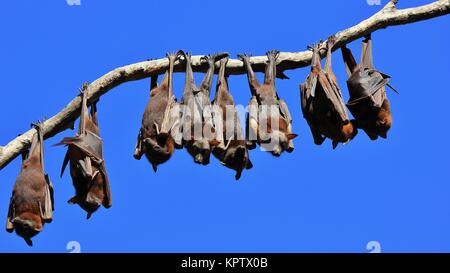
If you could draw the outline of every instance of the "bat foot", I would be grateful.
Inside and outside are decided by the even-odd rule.
[[[267,52],[266,51],[266,56],[267,56],[269,60],[274,60],[274,61],[278,59],[280,52],[279,50],[271,50]]]
[[[336,41],[336,39],[335,35],[332,35],[328,37],[327,40],[327,46],[332,48],[334,45]]]
[[[239,54],[237,55],[238,59],[244,62],[249,60],[251,56],[251,54],[248,54],[248,55],[244,53],[245,54]]]

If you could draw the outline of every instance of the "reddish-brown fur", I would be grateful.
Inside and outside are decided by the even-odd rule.
[[[327,59],[324,70],[322,69],[319,51],[320,49],[320,44],[313,46],[313,58],[311,67],[311,71],[305,83],[300,85],[302,100],[302,112],[310,127],[314,140],[315,144],[320,145],[324,142],[326,138],[331,138],[334,149],[340,143],[346,143],[356,136],[357,130],[352,122],[348,119],[347,111],[343,101],[341,92],[334,73],[331,66],[331,49],[334,42],[334,38],[330,37],[327,42]]]
[[[379,136],[383,138],[387,138],[387,133],[392,126],[392,120],[393,120],[391,111],[390,106],[389,100],[386,98],[383,102],[380,109],[370,107],[366,104],[362,104],[353,106],[355,110],[354,111],[358,113],[358,118],[355,122],[358,127],[364,130],[371,140],[376,140]]]
[[[61,177],[67,164],[70,161],[70,172],[73,185],[75,189],[75,196],[70,199],[67,203],[74,204],[78,204],[81,208],[87,212],[88,220],[94,212],[102,205],[106,208],[112,207],[111,191],[110,193],[109,182],[102,153],[102,139],[100,138],[97,114],[97,101],[92,104],[90,113],[88,112],[87,99],[87,91],[88,85],[84,83],[82,94],[82,109],[79,132],[76,137],[70,137],[64,138],[61,142],[55,145],[67,145],[68,149],[64,161],[61,173]],[[85,137],[89,134],[95,134],[97,139],[93,140]],[[88,153],[95,153],[93,155]],[[90,165],[90,167],[85,166]]]
[[[32,244],[31,238],[38,234],[43,229],[44,223],[52,222],[51,215],[42,214],[45,210],[45,206],[48,200],[50,192],[48,188],[52,186],[47,181],[43,168],[43,155],[42,138],[38,135],[43,132],[38,132],[33,139],[32,147],[29,153],[28,158],[23,160],[21,171],[15,182],[8,215],[7,226],[7,230],[11,233],[14,229],[18,235],[24,238],[27,244],[31,246]],[[37,130],[41,130],[40,123],[36,127]]]
[[[342,47],[342,52],[343,58],[348,70],[349,78],[347,82],[349,89],[350,97],[351,101],[348,102],[348,106],[355,119],[355,125],[359,128],[364,130],[371,140],[376,140],[379,136],[383,138],[387,138],[387,134],[392,125],[392,114],[389,101],[386,94],[385,85],[388,85],[389,76],[376,70],[373,64],[372,47],[371,35],[369,33],[363,41],[361,59],[361,63],[357,64],[351,51],[345,46]],[[374,82],[372,86],[363,85],[362,82],[366,83],[370,80]]]
[[[175,145],[174,140],[170,132],[160,132],[164,122],[171,122],[164,120],[165,113],[168,107],[173,107],[172,101],[173,99],[173,92],[171,88],[173,88],[173,66],[178,54],[167,54],[169,61],[169,68],[160,86],[157,85],[157,76],[152,76],[151,85],[150,98],[148,102],[142,118],[142,125],[138,139],[134,156],[136,159],[140,159],[144,153],[156,173],[157,166],[169,160],[174,152]]]

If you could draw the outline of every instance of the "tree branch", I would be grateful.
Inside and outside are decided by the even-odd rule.
[[[418,7],[398,10],[395,5],[398,1],[392,0],[376,14],[354,26],[335,34],[335,44],[333,50],[338,49],[343,45],[351,42],[377,30],[392,26],[412,23],[448,14],[450,13],[450,0],[441,0]],[[168,60],[165,58],[137,63],[118,68],[100,77],[89,85],[89,103],[103,95],[115,87],[125,82],[143,79],[158,74],[164,73],[168,66]],[[44,139],[49,138],[60,132],[73,127],[74,122],[80,116],[81,98],[77,95],[63,110],[43,123]],[[0,148],[0,169],[4,168],[10,162],[28,148],[36,129],[32,129],[14,139],[5,146]],[[310,65],[312,54],[309,50],[301,52],[281,52],[277,64],[278,78],[286,78],[284,71],[300,68]],[[229,59],[225,72],[230,75],[244,74],[245,72],[242,61]],[[252,68],[258,72],[263,72],[266,60],[265,56],[251,57]],[[193,71],[198,72],[205,72],[208,65],[200,62],[201,56],[192,56]],[[174,68],[175,72],[184,72],[182,63],[176,62]]]

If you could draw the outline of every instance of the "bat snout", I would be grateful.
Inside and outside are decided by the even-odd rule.
[[[205,166],[209,164],[210,160],[208,159],[210,158],[203,155],[199,154],[201,155],[197,155],[195,160],[194,161],[199,164],[204,165],[205,165]]]
[[[279,157],[281,154],[283,150],[280,145],[275,145],[272,151],[272,154],[277,157]]]
[[[30,220],[26,220],[19,218],[21,217],[16,217],[15,219],[14,217],[13,223],[15,226],[19,226],[24,229],[34,229],[35,224],[34,221]]]
[[[203,162],[203,155],[201,154],[197,154],[196,156],[195,154],[194,161],[195,163],[202,164]]]
[[[24,238],[28,245],[32,245],[30,238],[34,237],[36,235],[41,231],[42,231],[42,227],[38,227],[35,222],[36,221],[24,219],[17,217],[11,222],[13,222],[15,231],[20,237]]]

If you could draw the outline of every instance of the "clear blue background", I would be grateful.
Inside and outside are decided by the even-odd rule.
[[[46,170],[52,178],[56,192],[54,220],[34,240],[34,247],[29,248],[21,238],[2,230],[0,236],[0,252],[67,252],[66,245],[69,241],[79,241],[82,252],[365,252],[368,241],[379,241],[383,252],[450,252],[450,208],[449,127],[450,15],[422,22],[380,30],[373,35],[376,68],[393,76],[392,83],[402,94],[389,93],[395,122],[387,140],[371,141],[362,131],[352,143],[332,151],[329,140],[321,146],[315,146],[300,109],[298,85],[307,77],[308,68],[286,72],[292,79],[276,82],[280,96],[287,100],[294,119],[293,130],[300,135],[295,141],[296,150],[277,159],[259,149],[251,152],[254,169],[244,172],[240,182],[234,181],[234,173],[214,160],[206,167],[195,165],[184,150],[176,152],[172,160],[161,166],[156,175],[146,160],[136,161],[132,156],[142,114],[148,98],[149,80],[125,83],[103,96],[99,105],[100,130],[104,139],[105,156],[111,182],[114,202],[111,209],[100,209],[88,222],[81,208],[65,203],[74,193],[68,172],[62,179],[58,177],[65,149],[50,146],[65,136],[72,136],[76,131],[66,131],[45,142]],[[0,3],[0,83],[0,144],[4,145],[19,134],[29,129],[30,122],[56,114],[76,95],[83,81],[92,81],[114,68],[151,58],[162,58],[166,52],[182,49],[198,54],[227,51],[233,56],[243,52],[261,55],[271,48],[286,51],[302,51],[310,44],[357,23],[378,11],[382,6],[369,6],[365,0],[339,1],[166,1],[142,1],[81,0],[81,6],[68,6],[65,1],[11,1]],[[21,162],[18,158],[0,172],[0,218],[6,220],[8,201]],[[230,85],[237,103],[246,104],[251,95],[244,75],[230,77]],[[339,50],[334,56],[334,67],[346,99],[345,72]],[[184,74],[175,74],[175,93],[179,98],[183,86]],[[400,1],[399,8],[418,6],[433,1]],[[360,55],[360,40],[350,45],[356,56]]]

